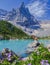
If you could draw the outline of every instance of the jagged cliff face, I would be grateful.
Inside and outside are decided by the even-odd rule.
[[[24,3],[21,4],[21,6],[18,8],[17,9],[12,9],[12,11],[6,12],[6,14],[4,15],[4,18],[3,15],[2,16],[3,17],[2,19],[4,20],[7,20],[7,21],[13,22],[15,25],[19,25],[27,28],[26,28],[35,29],[39,28],[39,26],[34,26],[34,25],[39,25],[38,21],[35,18],[34,16],[30,14],[29,9],[25,7]],[[1,16],[0,16],[0,19],[1,19]],[[5,12],[4,12],[5,13]]]
[[[31,24],[32,25],[38,24],[38,23],[35,18],[35,17],[30,14],[29,9],[25,7],[24,3],[23,2],[19,9],[20,15],[19,16],[20,18],[19,19],[21,18],[22,20],[21,21],[24,22],[20,24],[23,25],[23,24],[26,25],[26,26]],[[20,21],[17,23],[19,24],[20,22]]]

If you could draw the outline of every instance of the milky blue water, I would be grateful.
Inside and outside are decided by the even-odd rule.
[[[33,40],[29,40],[31,39],[27,40],[0,40],[0,50],[1,52],[4,48],[8,48],[13,51],[18,55],[19,55],[19,56],[24,54],[28,45],[29,44],[33,42]]]
[[[18,55],[21,56],[25,56],[25,52],[29,43],[30,44],[34,41],[32,40],[28,39],[30,40],[0,40],[0,50],[1,52],[4,48],[8,48],[13,51]],[[50,44],[50,40],[39,40],[39,42],[44,44],[46,47],[48,43],[49,44]]]
[[[43,44],[44,46],[48,46],[46,45],[50,44],[50,40],[39,40],[39,42]]]

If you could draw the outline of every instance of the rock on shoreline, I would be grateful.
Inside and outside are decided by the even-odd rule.
[[[34,51],[40,44],[36,39],[33,43],[29,44],[27,48],[26,53],[30,53]]]
[[[0,52],[0,62],[1,62],[5,60],[10,61],[8,62],[12,62],[18,58],[18,57],[13,51],[8,49],[9,48],[5,48],[5,50],[4,48],[2,52]]]
[[[50,44],[49,45],[48,43],[47,48],[50,53]]]

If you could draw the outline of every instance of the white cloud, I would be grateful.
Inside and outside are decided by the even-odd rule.
[[[43,17],[46,12],[46,8],[47,2],[44,2],[44,3],[38,0],[37,0],[33,2],[28,4],[26,7],[28,7],[31,14],[35,16],[36,17]]]

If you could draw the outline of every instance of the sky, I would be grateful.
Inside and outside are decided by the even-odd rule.
[[[45,20],[50,20],[50,0],[0,0],[0,9],[3,9],[9,11],[13,9],[11,8],[16,8],[16,10],[19,6],[20,8],[21,3],[24,2],[26,7],[28,7],[29,10],[32,15],[36,17],[34,18]]]

